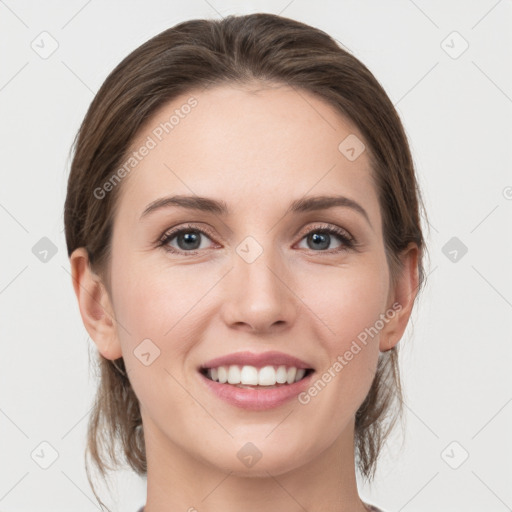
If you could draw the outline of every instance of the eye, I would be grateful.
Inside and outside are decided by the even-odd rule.
[[[310,249],[315,252],[327,252],[329,253],[345,251],[355,248],[356,242],[354,238],[345,230],[336,226],[322,225],[309,230],[302,238],[301,241],[305,239],[308,245],[305,249]],[[183,227],[174,229],[165,233],[158,243],[158,247],[163,247],[167,252],[178,254],[188,253],[194,256],[200,250],[207,248],[202,243],[202,237],[211,240],[212,236],[208,230],[199,228],[193,225],[187,225]],[[338,246],[334,248],[328,248],[332,244],[333,236],[338,242]],[[178,246],[173,245],[170,243],[174,243]]]
[[[355,241],[351,235],[345,230],[334,226],[322,225],[309,230],[303,238],[308,245],[307,249],[311,249],[316,252],[338,252],[352,249],[355,245]],[[332,242],[332,234],[340,242],[338,247],[325,251]]]
[[[179,253],[188,252],[193,254],[197,251],[206,248],[201,245],[201,238],[203,237],[210,238],[209,234],[206,230],[200,229],[194,226],[189,225],[178,229],[175,229],[166,233],[160,241],[158,245],[162,247],[167,251],[173,253]],[[175,239],[176,239],[177,248],[169,244]]]

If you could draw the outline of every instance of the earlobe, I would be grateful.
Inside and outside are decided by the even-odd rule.
[[[398,344],[404,333],[411,315],[419,284],[418,263],[419,250],[416,244],[410,243],[408,247],[402,253],[401,258],[403,265],[400,276],[398,277],[396,285],[390,292],[388,300],[389,321],[381,332],[379,348],[381,352],[388,351]]]
[[[117,334],[115,320],[109,294],[100,277],[91,270],[87,251],[83,246],[73,251],[70,257],[70,262],[73,285],[83,323],[90,337],[94,342],[102,356],[108,359],[116,359],[122,356],[121,346]]]

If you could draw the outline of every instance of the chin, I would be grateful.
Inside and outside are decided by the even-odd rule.
[[[219,453],[215,460],[208,460],[208,463],[234,476],[245,477],[261,477],[268,478],[270,475],[275,476],[289,472],[301,466],[302,462],[297,456],[297,447],[288,446],[286,450],[276,452],[276,447],[269,442],[259,448],[257,444],[248,442],[234,448],[234,457],[228,452],[232,451],[229,448]]]

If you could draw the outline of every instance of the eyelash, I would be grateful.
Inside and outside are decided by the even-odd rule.
[[[326,225],[320,225],[312,228],[302,236],[301,241],[306,237],[312,233],[316,233],[336,235],[342,243],[342,247],[335,249],[314,251],[310,250],[313,252],[325,253],[329,254],[338,253],[355,249],[357,245],[357,241],[342,228]],[[189,224],[180,228],[175,229],[165,233],[159,240],[157,245],[162,248],[167,252],[180,255],[185,254],[193,256],[202,250],[190,251],[184,251],[171,248],[168,244],[172,239],[181,234],[190,232],[199,233],[213,239],[212,235],[208,230],[194,226]]]

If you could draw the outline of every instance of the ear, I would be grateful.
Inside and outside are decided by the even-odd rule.
[[[380,351],[383,352],[390,350],[400,341],[407,326],[418,290],[419,283],[418,262],[419,249],[416,244],[411,242],[400,256],[403,266],[395,286],[391,288],[388,298],[388,307],[387,311],[395,311],[394,316],[386,315],[390,318],[381,332],[379,347]]]
[[[90,337],[94,342],[102,356],[112,360],[123,356],[117,334],[111,301],[107,290],[100,277],[91,270],[87,251],[84,247],[80,247],[71,254],[70,259],[71,271],[74,289],[77,299],[83,323]]]

